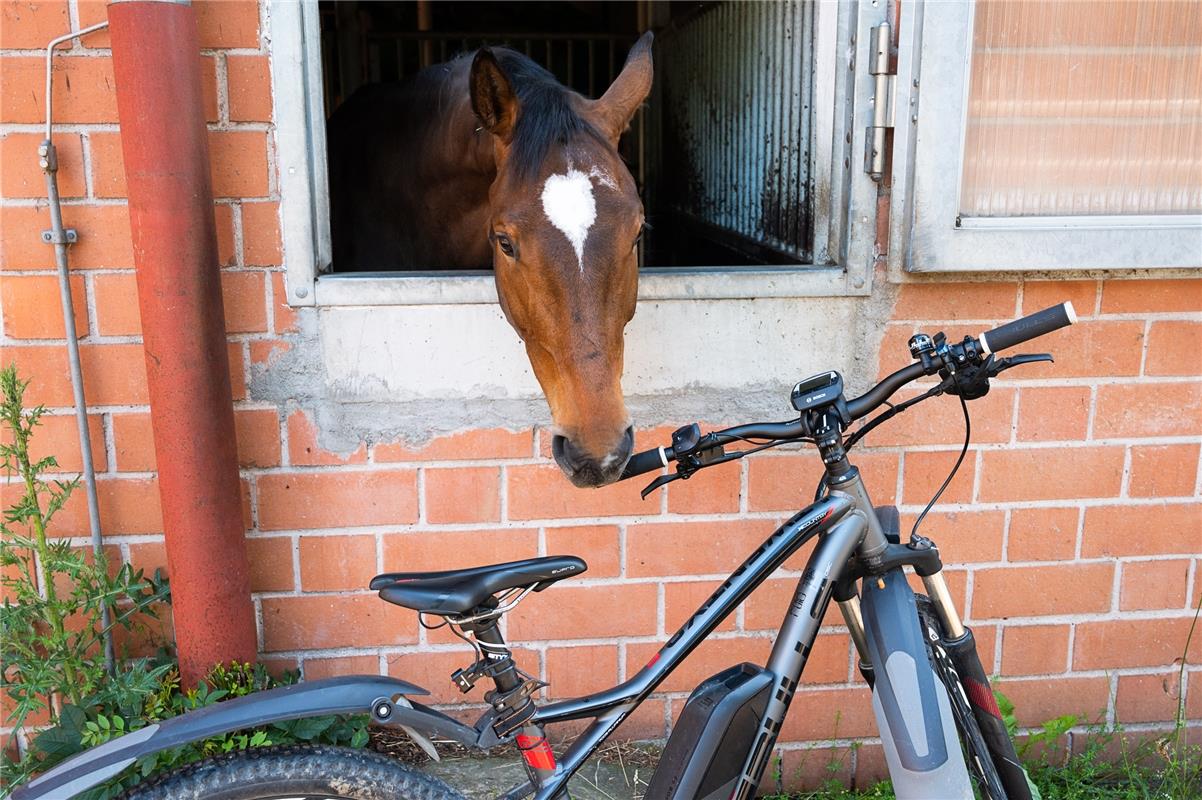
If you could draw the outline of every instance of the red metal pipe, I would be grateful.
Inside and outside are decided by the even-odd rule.
[[[160,494],[181,675],[186,685],[193,685],[215,663],[232,660],[253,661],[256,655],[256,628],[250,592],[211,184],[195,13],[190,5],[152,0],[133,1],[108,6],[116,88]]]

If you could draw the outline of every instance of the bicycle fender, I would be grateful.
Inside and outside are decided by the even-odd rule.
[[[152,724],[78,754],[13,792],[11,800],[66,800],[109,779],[143,757],[164,750],[230,732],[271,723],[318,716],[371,713],[376,701],[406,695],[429,695],[428,690],[391,677],[362,675],[337,677],[291,685],[227,700]],[[406,701],[389,703],[390,711],[386,720],[372,719],[380,724],[411,728],[421,732],[451,739],[468,746],[476,745],[480,737],[476,730],[425,706]]]
[[[899,567],[877,578],[869,577],[863,581],[862,611],[875,677],[872,702],[896,794],[900,798],[958,797],[971,799],[973,795],[946,692],[931,668],[918,618],[915,597]]]

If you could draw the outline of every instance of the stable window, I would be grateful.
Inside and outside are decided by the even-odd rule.
[[[361,85],[402,79],[423,67],[485,44],[504,45],[525,52],[576,91],[598,97],[621,68],[628,48],[646,28],[656,31],[656,77],[652,94],[622,142],[621,152],[639,186],[651,227],[640,249],[640,298],[651,299],[867,294],[873,259],[877,185],[859,168],[871,116],[871,77],[854,64],[867,62],[868,30],[883,20],[887,5],[814,3],[792,0],[770,3],[555,3],[501,4],[455,2],[335,3],[286,0],[269,4],[288,297],[293,304],[398,304],[496,301],[491,272],[388,271],[389,264],[349,265],[334,263],[330,236],[325,121],[341,101]]]
[[[1174,0],[1146,0],[1142,2],[978,0],[974,3],[901,6],[897,107],[908,111],[898,115],[894,154],[894,201],[891,246],[893,261],[913,271],[1191,267],[1202,266],[1202,52],[1196,47],[1202,32],[1202,5]]]

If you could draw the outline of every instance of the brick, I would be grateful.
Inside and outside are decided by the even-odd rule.
[[[97,475],[97,490],[102,529],[107,536],[162,533],[162,526],[157,481],[152,478],[114,478]],[[62,538],[89,536],[89,524],[85,490],[81,487],[77,489],[54,517],[48,530],[49,535]],[[0,484],[0,494],[5,506],[12,503],[18,484]]]
[[[733,520],[718,522],[690,522],[637,524],[627,528],[626,575],[636,577],[671,575],[728,574],[738,567],[772,532],[774,525],[768,520]]]
[[[234,414],[239,463],[242,468],[279,466],[281,451],[278,413],[273,407],[268,409],[235,409]]]
[[[1091,401],[1090,387],[1023,387],[1019,394],[1019,411],[1017,437],[1019,441],[1082,441],[1086,439]]]
[[[805,451],[799,454],[753,457],[748,464],[748,510],[753,511],[779,511],[791,513],[806,507],[812,502],[815,487],[822,472],[821,460],[814,451]],[[898,453],[868,452],[857,452],[853,449],[850,459],[860,470],[870,495],[876,504],[890,504],[895,501],[899,461]]]
[[[417,641],[417,614],[384,602],[373,594],[365,595],[317,595],[264,598],[262,602],[264,652],[344,647],[361,647],[412,643]]]
[[[148,413],[119,413],[111,416],[114,435],[116,470],[121,471],[152,471],[156,469],[156,462],[151,421]]]
[[[326,678],[353,675],[380,675],[379,660],[378,656],[372,655],[366,656],[345,656],[322,658],[305,658],[303,672],[306,681],[313,681]]]
[[[1080,515],[1077,507],[1062,508],[1012,509],[1008,539],[1008,560],[1017,562],[1030,561],[1059,561],[1073,558],[1075,554]]]
[[[582,489],[572,486],[556,465],[531,465],[508,466],[508,509],[511,520],[658,514],[658,504],[654,495],[645,502],[638,496],[642,485],[634,480],[595,489]]]
[[[366,463],[366,445],[362,443],[353,452],[336,452],[325,449],[318,444],[319,432],[316,424],[306,410],[295,410],[288,414],[287,422],[289,457],[293,466],[356,464]]]
[[[242,203],[241,208],[243,231],[243,255],[245,264],[249,266],[276,266],[282,264],[281,240],[279,213],[279,204],[275,202],[261,202],[259,203]],[[279,298],[283,299],[286,295],[281,294]]]
[[[862,685],[855,688],[817,689],[810,687],[805,675],[784,721],[780,737],[781,741],[804,741],[872,737],[878,735],[873,712],[870,691]]]
[[[549,647],[546,652],[546,678],[550,686],[546,692],[550,698],[575,698],[610,688],[619,682],[618,663],[618,651],[615,645],[572,647]]]
[[[1022,315],[1029,315],[1044,309],[1067,301],[1072,302],[1079,319],[1093,315],[1097,300],[1098,281],[1086,280],[1075,281],[1063,280],[1047,280],[1045,281],[1025,281],[1023,287]]]
[[[1006,626],[1003,631],[1001,672],[1006,676],[1025,675],[1047,675],[1064,673],[1068,662],[1069,625],[1036,625],[1032,626]]]
[[[1004,511],[940,511],[937,506],[926,517],[919,529],[919,534],[935,541],[944,563],[959,564],[1001,561],[1005,516]],[[901,515],[901,539],[906,541],[918,514],[906,514]]]
[[[234,233],[233,213],[234,209],[233,205],[226,203],[218,202],[214,204],[214,212],[219,266],[226,267],[237,265],[239,260]]]
[[[1193,615],[1152,620],[1124,619],[1077,623],[1072,663],[1074,670],[1115,669],[1126,667],[1148,667],[1169,665],[1182,656]],[[1202,639],[1194,635],[1186,658],[1191,663],[1197,663],[1202,654]]]
[[[299,538],[301,591],[334,591],[367,588],[372,577],[377,574],[376,551],[376,537],[371,535],[351,536],[303,536]]]
[[[500,520],[500,469],[496,467],[453,467],[441,469],[429,469],[424,470],[425,492],[425,507],[427,520],[432,523],[457,523],[496,522]]]
[[[109,268],[129,268],[133,263],[128,210],[125,206],[89,206],[71,205],[63,207],[64,226],[78,230],[79,242],[70,247],[70,265],[72,269]],[[35,207],[15,206],[0,206],[0,228],[6,231],[26,231],[27,236],[7,235],[0,238],[0,269],[51,269],[55,266],[54,248],[40,241],[38,231],[50,229],[49,213],[44,205]]]
[[[151,576],[160,570],[165,577],[170,575],[167,558],[165,541],[153,541],[135,542],[128,545],[129,549],[129,562],[134,568],[143,570],[145,575]],[[115,573],[121,564],[121,558],[110,559],[110,571]]]
[[[0,161],[5,167],[0,173],[0,196],[7,198],[46,198],[45,173],[41,170],[38,149],[45,136],[40,133],[10,133],[0,135]],[[82,141],[80,135],[71,133],[59,133],[54,139],[59,165],[57,178],[60,197],[66,198],[84,197],[86,193],[82,155]]]
[[[1121,485],[1124,456],[1122,447],[1075,447],[1001,450],[981,452],[981,476],[977,494],[979,501],[1051,500],[1117,496]]]
[[[657,590],[654,584],[618,584],[579,586],[556,585],[539,595],[531,596],[508,615],[508,636],[515,641],[527,641],[652,635],[656,633]]]
[[[229,48],[259,48],[259,4],[254,0],[198,0],[193,4],[196,14],[201,49]]]
[[[236,122],[271,122],[273,117],[272,86],[269,63],[266,56],[252,56],[230,55],[226,58],[230,120]]]
[[[904,455],[902,502],[909,505],[925,505],[936,493],[951,473],[959,455],[958,451],[920,451],[908,452]],[[972,501],[975,476],[976,451],[969,451],[965,456],[964,461],[941,497],[939,502],[948,504],[967,503]]]
[[[121,198],[127,196],[127,188],[123,162],[121,135],[117,132],[92,131],[88,133],[93,190],[97,197],[106,198]]]
[[[893,312],[893,318],[900,320],[944,321],[975,320],[1009,320],[1014,318],[1017,301],[1017,284],[1005,282],[953,282],[944,281],[936,283],[911,283],[902,285]]]
[[[1145,374],[1156,376],[1198,376],[1202,374],[1202,322],[1182,321],[1154,321],[1150,326],[1145,367]]]
[[[240,271],[238,272],[222,272],[221,277],[221,285],[225,320],[227,333],[267,332],[266,273],[261,271]]]
[[[1180,694],[1179,671],[1150,675],[1119,675],[1115,703],[1115,722],[1124,725],[1148,722],[1170,722],[1175,719]]]
[[[1074,614],[1106,611],[1110,609],[1114,569],[1113,564],[1091,564],[1077,563],[1065,565],[982,569],[974,572],[972,616],[977,619]]]
[[[659,690],[666,692],[689,692],[704,680],[734,664],[745,661],[762,664],[767,661],[772,643],[770,639],[755,637],[737,637],[705,640],[679,664],[676,670],[665,678]],[[627,646],[627,679],[638,672],[661,648],[661,643],[632,643]]]
[[[1202,551],[1202,506],[1196,503],[1164,503],[1166,504],[1131,506],[1100,506],[1087,508],[1082,537],[1082,556],[1087,558],[1160,554],[1191,555]]]
[[[287,294],[283,272],[271,272],[272,297],[273,329],[276,334],[290,333],[298,330],[298,313],[287,303]],[[377,460],[379,460],[377,451]]]
[[[574,555],[584,558],[588,566],[588,576],[592,578],[613,577],[620,574],[621,566],[620,560],[619,531],[616,526],[601,525],[597,526],[550,527],[545,530],[546,551],[548,555]]]
[[[1083,722],[1098,722],[1104,715],[1109,702],[1109,679],[1104,676],[1092,677],[1059,677],[1055,680],[1039,679],[1005,679],[996,683],[995,688],[1015,704],[1015,715],[1021,727],[1037,726],[1048,720],[1064,715],[1076,715]]]
[[[209,131],[209,147],[213,193],[214,197],[242,198],[247,197],[260,197],[268,194],[268,176],[266,134],[259,131],[230,130],[226,131]]]
[[[1101,304],[1102,313],[1185,312],[1202,310],[1202,280],[1194,278],[1181,279],[1135,280],[1108,280],[1104,283]]]
[[[918,407],[893,418],[868,434],[864,441],[870,447],[936,444],[961,446],[964,438],[963,417],[957,399],[949,397],[931,399]],[[1015,389],[995,386],[986,396],[974,401],[970,409],[972,424],[972,442],[976,444],[1009,442],[1011,437],[1012,417]],[[893,402],[898,403],[926,391],[925,387],[919,390],[903,390],[894,396]]]
[[[79,24],[81,28],[88,27],[107,20],[107,10],[108,0],[76,0],[78,13]],[[111,43],[108,30],[104,29],[84,37],[81,42],[86,48],[106,48],[111,47]]]
[[[291,350],[291,344],[288,340],[276,339],[269,339],[265,340],[250,340],[249,345],[250,355],[252,363],[262,365],[270,365],[283,354]]]
[[[245,400],[247,396],[246,379],[246,372],[243,353],[243,348],[241,342],[229,342],[227,348],[227,355],[231,384],[231,394],[234,401]]]
[[[1188,719],[1202,719],[1202,669],[1188,673],[1186,695],[1187,699],[1186,708],[1186,715]]]
[[[63,339],[65,335],[58,277],[54,276],[21,276],[0,274],[0,310],[3,314],[3,329],[6,336],[16,339]],[[87,306],[82,276],[71,275],[70,282],[75,322],[76,337],[86,336],[88,332]]]
[[[246,539],[247,554],[252,592],[294,591],[296,587],[293,566],[293,543],[291,537],[255,537]]]
[[[1122,565],[1120,589],[1120,610],[1182,609],[1187,598],[1187,586],[1190,564],[1190,560],[1177,560],[1159,561],[1127,562]]]
[[[71,29],[66,0],[40,0],[32,2],[28,0],[7,0],[0,4],[0,49],[44,49],[48,41]]]
[[[436,437],[421,445],[410,445],[404,442],[381,443],[372,447],[375,462],[439,461],[530,458],[533,451],[531,430],[513,431],[498,429],[477,429]],[[284,297],[281,292],[276,297]]]
[[[106,336],[141,336],[141,325],[135,272],[100,274],[93,278],[93,290],[97,315],[97,328],[100,334]]]
[[[259,476],[256,480],[260,527],[265,530],[326,528],[365,525],[397,525],[415,522],[417,518],[416,476],[413,470],[390,470],[392,471],[314,472],[277,473]]]
[[[0,367],[6,367],[15,363],[19,379],[28,382],[24,396],[26,407],[32,407],[41,404],[51,407],[74,406],[69,378],[66,348],[60,345],[7,345],[0,349]]]
[[[421,531],[383,536],[383,567],[385,571],[437,571],[508,562],[537,556],[538,546],[537,530],[506,528],[493,530],[447,531]]]
[[[58,55],[54,60],[53,98],[55,119],[60,122],[85,123],[118,122],[111,59],[104,58]],[[43,55],[26,56],[6,56],[0,59],[0,84],[6,88],[0,96],[0,123],[45,123],[45,63]]]
[[[716,590],[720,584],[712,580],[707,581],[664,584],[664,601],[665,605],[664,620],[665,632],[673,632],[680,628]],[[717,626],[716,630],[726,631],[735,629],[736,614],[733,612]]]
[[[1055,357],[1055,364],[1028,364],[1006,375],[1021,379],[1083,377],[1109,378],[1139,375],[1144,340],[1144,322],[1132,320],[1083,320],[1074,325],[1037,338],[1019,347],[1015,352],[1049,352]]]
[[[86,397],[89,403],[99,405],[115,405],[144,404],[148,402],[147,382],[144,351],[141,344],[95,344],[80,346],[80,357],[84,379]]]
[[[741,476],[740,464],[735,463],[696,473],[690,479],[673,483],[667,488],[668,496],[668,508],[671,513],[694,514],[729,513],[739,511]]]
[[[1133,497],[1182,497],[1192,495],[1199,467],[1199,444],[1187,444],[1132,446],[1130,452],[1130,471],[1128,485],[1128,494]]]
[[[57,467],[48,469],[46,473],[79,473],[82,469],[82,459],[77,422],[74,413],[42,416],[29,443],[30,457],[35,462],[50,456],[56,457]],[[107,472],[107,465],[101,416],[91,413],[88,417],[89,437],[94,468],[98,472]],[[6,425],[0,429],[0,442],[11,443],[11,429]]]

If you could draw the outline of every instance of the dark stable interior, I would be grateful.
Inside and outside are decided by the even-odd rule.
[[[792,174],[796,189],[771,193],[766,169],[759,171],[764,187],[744,192],[750,159],[766,160],[766,155],[722,132],[735,129],[760,83],[762,106],[780,105],[774,98],[783,91],[769,80],[734,82],[719,78],[718,86],[730,85],[728,102],[700,96],[693,76],[700,62],[715,70],[708,43],[688,34],[692,23],[722,4],[691,2],[473,2],[461,0],[376,2],[322,1],[320,11],[325,109],[327,117],[361,85],[400,81],[424,68],[485,45],[503,45],[526,53],[569,87],[589,97],[599,97],[620,70],[630,47],[647,27],[656,32],[656,85],[619,148],[643,195],[648,226],[640,251],[642,267],[752,266],[809,263],[809,208],[805,156],[797,154],[791,172],[772,166],[778,186]],[[745,56],[728,58],[730,70],[747,72],[756,61],[753,22],[746,25]],[[392,265],[335,265],[333,272],[389,269]],[[709,129],[703,145],[693,133],[700,109]],[[716,214],[718,204],[728,209],[724,218]],[[694,105],[683,111],[680,97]],[[754,207],[729,211],[740,203]],[[724,159],[735,163],[714,169]],[[729,224],[735,216],[749,222]]]

